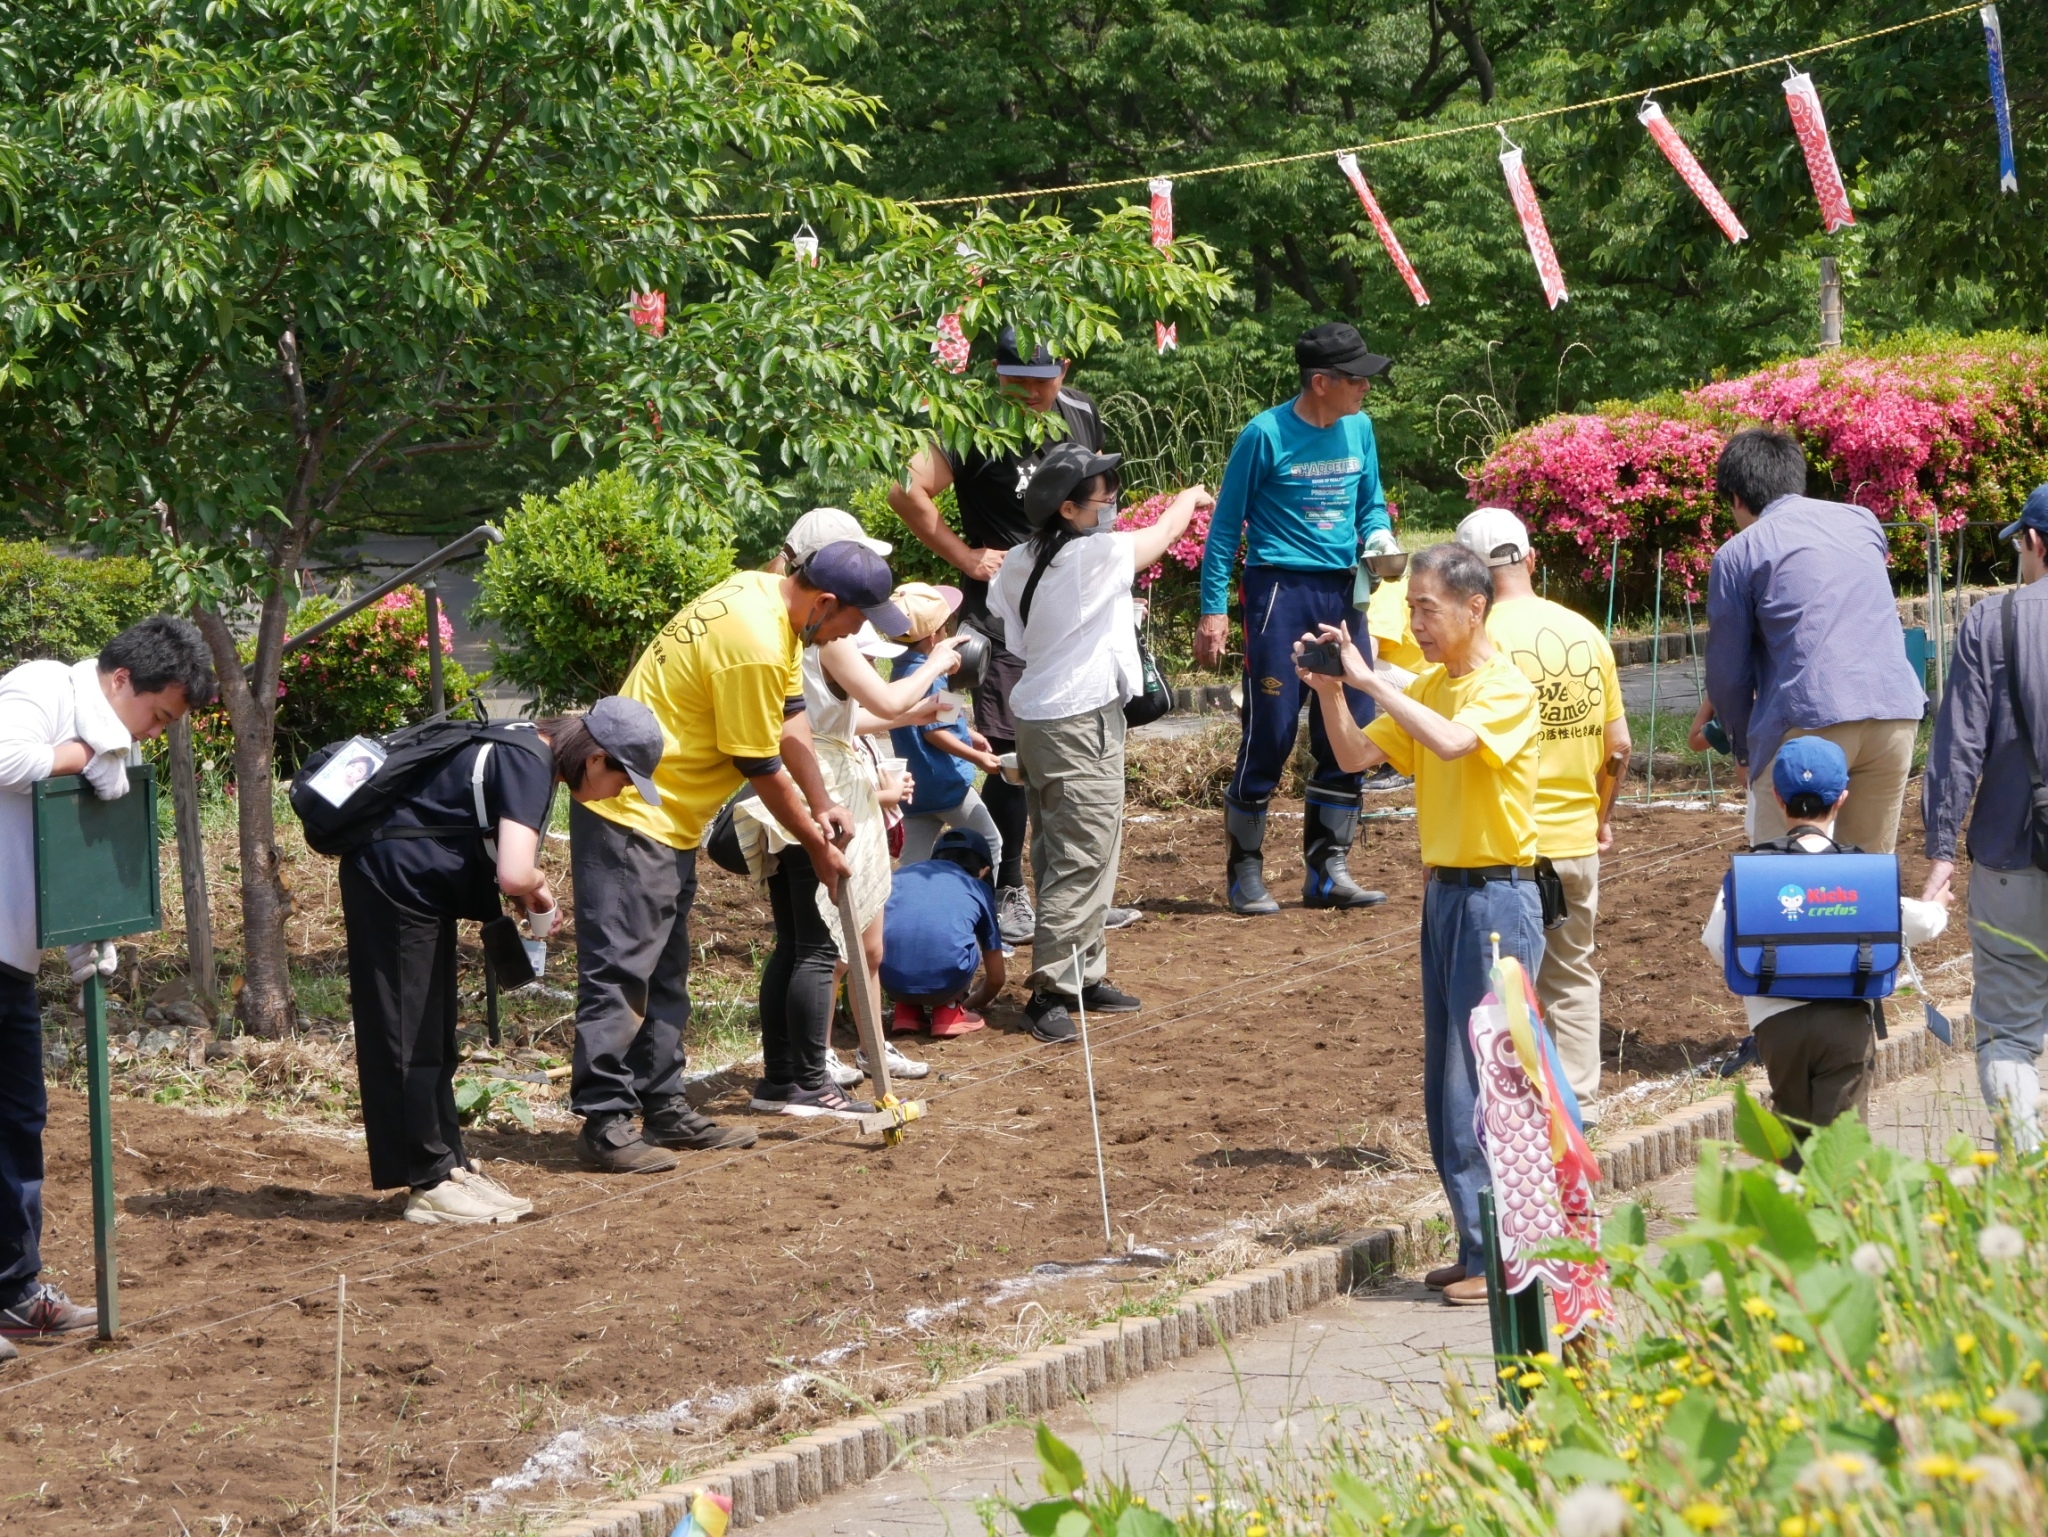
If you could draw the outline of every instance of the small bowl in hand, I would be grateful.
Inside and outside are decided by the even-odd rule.
[[[1372,554],[1364,556],[1364,564],[1374,577],[1381,580],[1394,580],[1404,576],[1409,558],[1407,551],[1388,554]]]

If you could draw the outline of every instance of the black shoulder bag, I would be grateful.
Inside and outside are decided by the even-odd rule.
[[[2018,627],[2016,601],[2018,592],[2016,588],[2006,594],[2003,605],[2002,626],[2008,691],[2016,730],[2025,756],[2029,783],[2029,827],[2032,862],[2035,868],[2048,871],[2048,787],[2044,785],[2018,674]]]
[[[1141,629],[1133,627],[1140,674],[1140,691],[1123,705],[1127,727],[1143,726],[1159,719],[1175,708],[1175,693],[1166,682]],[[1019,602],[1019,623],[1027,626],[1032,601],[1040,581],[1060,546],[1049,542],[1040,550]],[[1017,638],[1019,647],[1024,642],[1021,633]]]

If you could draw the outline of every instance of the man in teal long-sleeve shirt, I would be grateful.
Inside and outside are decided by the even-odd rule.
[[[1240,748],[1226,797],[1229,902],[1235,912],[1259,914],[1279,911],[1263,882],[1262,853],[1267,804],[1293,751],[1305,695],[1291,656],[1294,641],[1326,624],[1347,626],[1366,650],[1364,614],[1352,605],[1359,554],[1397,551],[1381,484],[1372,421],[1360,413],[1371,379],[1390,368],[1390,360],[1372,353],[1351,325],[1331,322],[1305,333],[1294,346],[1302,393],[1252,419],[1233,448],[1213,515],[1201,569],[1201,616],[1194,641],[1197,663],[1214,668],[1225,650],[1230,575],[1243,545],[1242,613],[1245,641]],[[1310,711],[1310,744],[1313,766],[1305,807],[1303,901],[1309,907],[1369,907],[1385,900],[1383,894],[1357,887],[1345,862],[1356,833],[1362,777],[1338,768],[1317,712]],[[1374,712],[1365,694],[1347,690],[1354,714],[1362,726]]]

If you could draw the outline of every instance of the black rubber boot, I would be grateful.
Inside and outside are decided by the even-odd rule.
[[[1345,859],[1356,835],[1359,812],[1356,806],[1323,805],[1311,800],[1305,806],[1304,836],[1305,878],[1302,896],[1306,907],[1349,909],[1376,906],[1386,901],[1385,893],[1361,888],[1353,881]]]
[[[1227,885],[1229,905],[1235,913],[1250,915],[1267,915],[1279,912],[1279,904],[1271,897],[1263,881],[1262,850],[1266,820],[1265,810],[1251,811],[1226,802],[1225,813],[1228,842]]]

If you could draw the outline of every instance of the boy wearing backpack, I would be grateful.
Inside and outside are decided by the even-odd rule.
[[[1789,832],[1750,852],[1787,855],[1785,877],[1776,899],[1789,941],[1781,948],[1788,973],[1800,964],[1797,951],[1850,958],[1865,937],[1879,939],[1860,951],[1882,975],[1868,978],[1864,996],[1854,996],[1856,980],[1845,966],[1834,976],[1762,976],[1763,991],[1742,993],[1750,1029],[1769,1077],[1775,1111],[1817,1129],[1851,1110],[1865,1114],[1874,1075],[1877,999],[1890,990],[1889,970],[1897,966],[1902,947],[1931,941],[1945,930],[1948,903],[1897,897],[1897,934],[1878,935],[1892,920],[1877,902],[1856,902],[1857,891],[1819,890],[1800,868],[1800,856],[1863,855],[1860,849],[1835,844],[1835,821],[1848,797],[1849,768],[1843,749],[1824,737],[1809,735],[1787,739],[1773,761],[1770,789],[1783,809]],[[1743,946],[1735,968],[1727,963],[1728,902],[1726,888],[1717,896],[1700,939],[1733,983],[1748,964]],[[1826,932],[1814,930],[1815,906],[1870,908],[1836,946],[1815,944]],[[1897,892],[1896,859],[1883,856],[1893,867],[1890,891]],[[1744,913],[1739,927],[1758,924],[1755,913]],[[1798,932],[1795,919],[1809,914],[1808,931]],[[1850,902],[1814,902],[1819,897],[1846,896]],[[1796,1150],[1787,1163],[1796,1170],[1800,1161]]]

